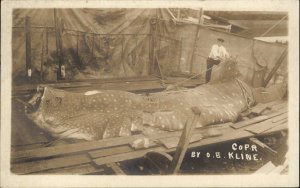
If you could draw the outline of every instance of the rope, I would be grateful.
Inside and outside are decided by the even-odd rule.
[[[235,79],[242,92],[244,98],[246,102],[248,109],[252,107],[249,106],[254,102],[253,96],[251,90],[249,92],[249,90],[244,84],[242,81],[236,78]]]

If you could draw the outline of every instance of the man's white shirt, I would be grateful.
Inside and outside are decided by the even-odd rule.
[[[228,52],[226,50],[222,45],[220,46],[219,47],[216,43],[214,46],[213,44],[211,51],[209,55],[209,58],[216,60],[228,58],[229,56]]]

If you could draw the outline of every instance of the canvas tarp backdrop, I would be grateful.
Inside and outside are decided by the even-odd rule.
[[[151,9],[106,9],[102,10],[96,9],[56,9],[57,17],[63,19],[63,26],[64,30],[62,38],[64,61],[66,68],[66,80],[74,80],[94,78],[117,77],[134,76],[143,74],[147,74],[147,66],[149,65],[150,19],[155,15],[155,11]],[[21,82],[26,75],[25,58],[25,33],[23,28],[15,28],[13,32],[13,77],[15,82]],[[14,26],[24,26],[24,17],[29,16],[31,20],[31,26],[43,26],[54,27],[54,9],[15,9],[13,21]],[[44,29],[38,29],[32,28],[31,37],[32,63],[33,80],[39,80],[41,65],[41,55],[43,42],[46,41]],[[56,71],[57,67],[55,29],[48,32],[48,62],[44,61],[43,75],[45,81],[56,81]],[[111,55],[110,61],[111,67],[111,71],[103,71],[102,67],[103,61],[103,54],[102,50],[107,37],[110,43]],[[108,36],[104,34],[123,34],[121,35],[112,35]],[[82,31],[77,38],[78,33],[77,31]],[[77,43],[78,45],[78,55],[77,52]],[[134,35],[125,35],[127,34],[136,34]],[[75,32],[69,31],[74,30]]]
[[[162,73],[166,76],[170,76],[174,72],[190,72],[205,75],[206,65],[206,60],[212,46],[220,36],[225,40],[224,45],[231,56],[237,57],[238,65],[243,80],[252,85],[254,72],[266,67],[266,77],[286,47],[285,45],[272,44],[252,39],[241,37],[224,32],[214,30],[204,27],[200,27],[194,24],[178,23],[171,21],[172,17],[166,9],[56,9],[57,17],[63,20],[63,48],[64,62],[66,69],[66,80],[71,81],[98,78],[144,76],[149,74],[149,66],[153,66],[153,55],[151,51],[154,44]],[[47,31],[43,28],[31,28],[32,81],[40,82],[41,69],[43,69],[43,81],[47,82],[56,81],[58,64],[56,56],[56,45],[54,25],[54,9],[15,9],[13,13],[13,35],[12,41],[13,61],[13,83],[23,83],[26,77],[25,31],[24,30],[24,17],[29,16],[31,20],[31,26],[44,26],[53,27]],[[107,37],[110,45],[110,55],[108,59],[103,58],[103,47]],[[41,54],[43,45],[45,54],[46,33],[48,33],[48,51],[41,67]],[[280,68],[279,73],[286,75],[287,59]],[[218,68],[213,68],[212,79],[216,79]],[[153,23],[155,16],[160,19]],[[105,69],[106,64],[109,64],[109,70]],[[154,35],[157,39],[153,42]],[[105,35],[107,34],[118,34],[116,35]]]
[[[230,55],[237,58],[238,63],[238,67],[241,73],[242,79],[249,84],[253,86],[253,74],[263,68],[265,68],[265,77],[268,75],[287,46],[285,45],[269,43],[253,39],[231,34],[227,32],[218,31],[193,24],[182,23],[178,22],[176,25],[166,19],[163,19],[164,15],[163,10],[160,9],[160,17],[162,18],[159,22],[159,31],[160,35],[168,36],[169,37],[179,39],[182,41],[181,51],[180,68],[181,71],[186,71],[205,75],[206,67],[206,61],[210,52],[212,45],[216,43],[218,38],[222,38],[225,40],[224,45]],[[287,59],[286,57],[279,69],[278,73],[284,76],[287,76]],[[218,73],[213,73],[219,71],[214,67],[212,75],[212,79],[217,79]]]

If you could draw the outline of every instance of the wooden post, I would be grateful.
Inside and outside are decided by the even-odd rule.
[[[199,36],[200,26],[201,25],[197,25],[197,29],[194,41],[193,52],[192,50],[192,55],[190,63],[190,73],[192,73],[193,69],[194,56],[195,50],[197,47],[197,40]],[[203,15],[202,7],[199,11],[199,24],[203,21],[201,21],[202,19],[202,13]]]
[[[54,9],[54,19],[56,35],[56,52],[58,63],[57,79],[60,80],[65,78],[63,60],[62,43],[62,22],[61,18],[58,22],[56,9]]]
[[[278,60],[269,74],[266,79],[264,83],[264,87],[266,87],[271,79],[274,75],[280,66],[287,54],[287,48],[286,48],[279,58]]]
[[[203,24],[204,20],[203,17],[204,11],[201,7],[200,9],[199,14],[199,24]]]
[[[187,124],[183,130],[176,150],[169,170],[170,173],[177,174],[179,170],[183,160],[189,144],[192,134],[192,132],[195,126],[195,123],[197,119],[200,115],[201,113],[200,109],[196,107],[192,107],[192,110],[194,114],[194,116],[191,122]]]
[[[182,50],[182,39],[181,37],[179,44],[180,42],[180,47],[179,58],[177,68],[178,71],[180,71],[181,60]]]
[[[111,168],[116,175],[126,175],[126,174],[121,168],[118,164],[113,162],[114,163],[110,163],[106,165],[107,167]]]
[[[169,41],[168,49],[167,54],[167,60],[169,64],[170,61],[170,42],[172,41]],[[173,63],[173,62],[172,61],[172,63]]]
[[[47,57],[46,61],[48,61],[48,54],[49,56],[48,51],[49,51],[48,48],[49,48],[48,45],[48,39],[49,41],[48,36],[48,26],[46,29],[46,39],[45,52]]]
[[[42,36],[42,45],[41,60],[40,74],[40,78],[42,82],[43,80],[43,71],[44,57],[44,32],[48,33],[47,32],[47,28],[43,31]]]
[[[123,68],[123,70],[126,77],[127,75],[126,70],[124,62],[124,39],[125,41],[124,36],[123,34],[122,39],[122,47],[121,51],[122,49],[121,56],[121,60]]]
[[[178,8],[177,11],[177,19],[179,20],[181,15],[180,14],[180,8]]]
[[[159,19],[155,18],[155,26],[154,30],[152,25],[151,28],[151,40],[152,38],[151,43],[152,45],[151,46],[150,55],[151,59],[150,63],[151,61],[150,73],[154,73],[155,69],[154,70],[155,66],[154,67],[155,63],[156,60],[155,57],[156,52],[157,38],[158,21],[158,20]]]
[[[94,34],[92,34],[92,58],[94,58]]]
[[[31,77],[31,72],[32,74],[31,69],[31,34],[30,30],[31,28],[30,17],[26,16],[25,19],[25,31],[26,53],[26,75],[29,77]]]
[[[76,47],[77,55],[79,58],[79,35],[77,32],[76,39]]]

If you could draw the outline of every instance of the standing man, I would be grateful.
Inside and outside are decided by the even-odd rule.
[[[224,43],[224,39],[220,38],[217,39],[217,44],[214,44],[211,49],[211,51],[207,60],[207,64],[206,79],[206,83],[208,83],[209,82],[211,78],[211,74],[213,65],[218,65],[220,62],[229,57],[229,55],[225,48],[222,44]]]

